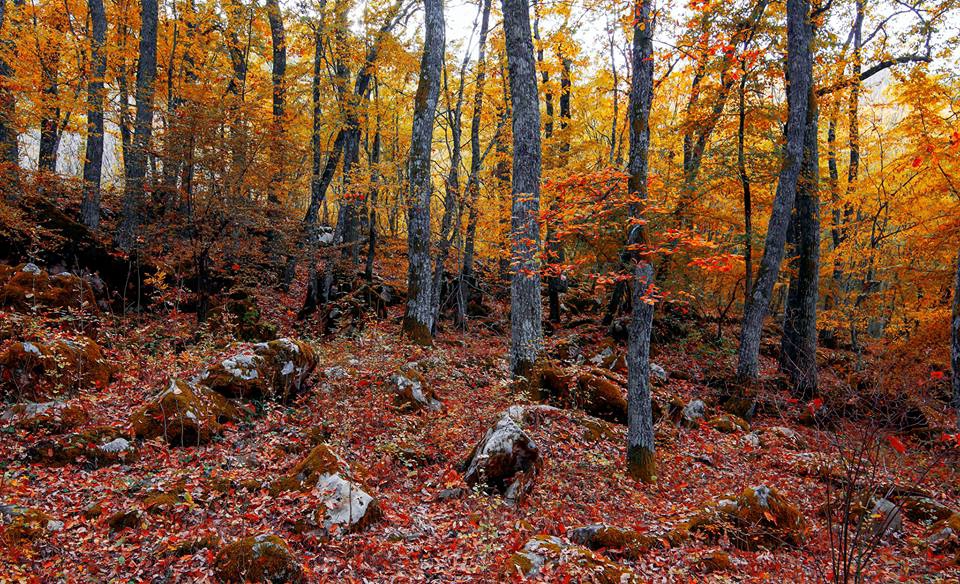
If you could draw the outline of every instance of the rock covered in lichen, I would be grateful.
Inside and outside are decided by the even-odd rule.
[[[274,584],[298,584],[303,581],[303,569],[285,541],[276,535],[262,534],[256,536],[240,539],[224,547],[216,554],[214,562],[214,574],[217,580],[224,583],[267,582]]]
[[[163,438],[173,446],[194,446],[204,444],[222,432],[224,424],[240,420],[242,415],[240,410],[221,395],[206,388],[183,380],[173,379],[166,388],[154,397],[133,416],[132,423],[135,434],[142,439]]]
[[[379,519],[381,515],[379,502],[366,491],[366,487],[353,475],[345,461],[337,455],[328,444],[320,444],[294,466],[286,475],[275,481],[271,486],[271,492],[277,494],[287,491],[313,491],[320,499],[321,503],[315,510],[311,519],[314,525],[329,531],[340,530],[355,531],[363,528]]]
[[[9,344],[0,354],[0,399],[16,401],[41,401],[59,398],[84,390],[101,389],[109,384],[113,370],[98,344],[85,336],[74,339],[56,339],[44,342],[20,341]]]
[[[618,584],[638,581],[632,571],[611,561],[583,546],[575,544],[564,538],[548,535],[538,535],[529,540],[523,547],[509,558],[504,575],[506,579],[546,577],[557,569],[563,569],[567,576],[576,576],[578,581],[595,582],[601,584]]]
[[[111,426],[96,426],[73,433],[42,439],[33,444],[26,452],[26,458],[31,462],[56,467],[75,464],[97,468],[117,464],[127,464],[138,459],[138,451],[130,441],[125,430]]]
[[[318,364],[316,352],[311,344],[298,339],[283,338],[240,348],[231,355],[209,368],[202,375],[201,384],[228,397],[252,399],[272,399],[286,403],[301,393],[306,388],[306,380]]]
[[[405,367],[390,377],[390,388],[394,396],[394,407],[401,412],[415,412],[423,410],[430,411],[440,411],[444,405],[438,400],[434,391],[427,383],[423,375],[413,367]]]
[[[806,520],[794,504],[776,490],[764,485],[745,488],[738,496],[723,498],[706,507],[679,527],[679,532],[701,534],[712,540],[725,534],[736,547],[748,550],[763,548],[771,549],[783,546],[800,546],[805,539],[809,528]]]
[[[540,452],[535,442],[521,427],[523,408],[511,409],[502,414],[496,423],[487,432],[461,466],[465,482],[471,486],[477,486],[501,494],[509,504],[517,504],[533,485],[533,481],[541,466]]]

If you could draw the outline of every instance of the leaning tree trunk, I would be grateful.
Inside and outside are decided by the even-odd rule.
[[[525,0],[502,0],[503,19],[512,110],[513,154],[511,242],[512,246],[511,321],[511,366],[514,377],[528,377],[540,356],[543,348],[542,309],[540,298],[540,267],[538,261],[540,250],[540,231],[538,221],[541,162],[540,118],[536,70],[530,24],[528,4]]]
[[[116,244],[121,249],[128,252],[133,249],[138,228],[145,190],[147,152],[151,138],[154,108],[154,85],[156,74],[158,9],[157,0],[141,0],[141,25],[136,90],[136,106],[135,123],[133,140],[126,163],[126,180],[121,221],[117,236]]]
[[[811,90],[808,112],[802,175],[800,179],[795,202],[795,211],[793,219],[794,237],[797,253],[796,268],[790,279],[783,325],[782,346],[780,354],[780,367],[790,378],[793,395],[806,401],[816,395],[818,390],[816,356],[817,338],[816,317],[819,294],[819,258],[820,244],[818,140],[818,115],[815,93]]]
[[[960,430],[960,254],[958,254],[956,277],[954,284],[954,291],[952,325],[952,374],[953,404],[957,420],[957,426]]]
[[[9,19],[7,12],[6,0],[0,0],[0,58],[0,182],[0,195],[13,199],[17,194],[19,152],[15,119],[15,95],[12,89],[8,84],[13,72],[4,57],[3,51],[12,47],[14,41],[8,30],[13,27],[8,25]]]
[[[649,355],[654,307],[645,296],[654,284],[654,266],[645,258],[638,258],[633,250],[638,246],[648,246],[647,231],[643,223],[635,220],[640,218],[642,211],[637,204],[631,204],[625,260],[636,261],[635,276],[632,286],[633,313],[629,328],[627,361],[628,371],[628,396],[627,467],[631,476],[644,482],[656,481],[654,436],[651,394],[649,383]],[[649,120],[653,90],[653,57],[652,40],[654,29],[652,0],[642,0],[635,23],[632,53],[632,67],[634,74],[631,84],[629,111],[630,145],[628,170],[629,174],[629,190],[634,200],[641,201],[647,199],[647,187],[650,138]]]
[[[426,28],[419,80],[416,95],[410,153],[410,205],[408,225],[408,300],[403,325],[404,332],[416,343],[426,345],[432,342],[430,231],[431,171],[431,158],[432,140],[436,109],[438,100],[444,51],[444,20],[442,0],[425,0],[425,24]]]
[[[101,177],[104,140],[104,79],[106,68],[106,56],[105,51],[107,23],[103,0],[87,0],[92,24],[92,37],[90,42],[91,60],[91,74],[88,86],[88,130],[83,172],[83,199],[81,207],[81,221],[91,229],[97,229],[99,224]]]
[[[812,83],[812,60],[808,26],[809,0],[787,0],[787,90],[788,114],[786,147],[765,241],[765,246],[754,287],[745,307],[740,336],[737,374],[740,379],[756,379],[759,375],[759,350],[763,321],[767,313],[774,286],[778,278],[785,251],[788,225],[795,200],[802,166],[809,96]]]

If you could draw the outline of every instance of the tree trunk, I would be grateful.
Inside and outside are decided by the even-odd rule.
[[[815,92],[811,91],[809,99],[802,174],[800,178],[795,201],[795,211],[792,222],[797,255],[796,268],[790,279],[784,316],[780,366],[790,379],[794,396],[807,401],[818,393],[816,355],[817,339],[816,318],[819,295],[819,255],[820,241],[818,139],[818,115]]]
[[[106,70],[106,56],[105,51],[107,23],[103,0],[88,0],[89,9],[92,26],[92,35],[90,43],[91,58],[90,77],[88,84],[88,130],[83,172],[83,199],[81,207],[81,221],[91,229],[96,230],[99,226],[101,177],[104,140],[104,78]]]
[[[564,57],[562,61],[561,82],[561,92],[559,100],[560,120],[560,132],[559,165],[562,169],[567,164],[570,147],[568,126],[571,115],[570,104],[570,93],[571,81],[570,76],[571,60]],[[563,247],[556,234],[556,224],[561,202],[555,199],[551,202],[550,209],[551,222],[547,226],[546,247],[548,262],[562,265],[565,260]],[[564,284],[559,274],[553,273],[547,278],[549,314],[550,321],[558,324],[561,320],[560,307],[560,295],[564,290]]]
[[[960,431],[960,254],[958,254],[956,277],[954,284],[954,294],[952,316],[952,373],[953,405],[955,413],[957,417],[957,426]]]
[[[55,173],[58,152],[60,120],[58,71],[59,65],[59,55],[55,53],[51,59],[41,59],[40,66],[44,97],[41,106],[43,115],[40,121],[40,136],[38,152],[38,171]]]
[[[379,114],[378,114],[375,133],[370,155],[371,177],[370,182],[369,213],[368,246],[365,267],[365,277],[368,281],[373,282],[375,253],[377,240],[377,210],[379,190],[380,173],[379,168],[382,147]]]
[[[473,277],[473,267],[476,233],[478,221],[480,185],[473,177],[478,176],[481,168],[481,147],[480,142],[481,118],[483,107],[483,94],[486,78],[486,41],[489,29],[489,19],[491,0],[483,0],[479,38],[478,58],[476,70],[476,79],[470,141],[471,155],[471,164],[470,177],[467,187],[467,224],[464,242],[463,262],[458,281],[456,314],[455,323],[464,331],[467,326],[467,308]]]
[[[275,173],[271,178],[268,195],[270,202],[278,202],[277,189],[284,179],[286,145],[284,143],[284,132],[285,98],[286,92],[285,77],[287,58],[284,26],[278,0],[267,0],[266,5],[271,34],[272,56],[272,72],[271,76],[273,92],[272,101],[272,110],[273,122],[271,147],[274,159]]]
[[[136,113],[133,140],[126,165],[126,181],[120,226],[116,238],[116,243],[119,248],[128,252],[134,248],[145,190],[146,163],[152,130],[154,103],[154,85],[156,74],[158,10],[157,0],[141,0],[141,25],[136,90]]]
[[[17,132],[15,122],[15,93],[8,84],[13,72],[3,56],[4,52],[0,52],[0,182],[0,195],[10,199],[16,198],[18,189],[18,177],[19,153]],[[7,24],[10,20],[7,11],[6,0],[0,0],[0,37],[1,49],[12,48],[15,36],[11,36],[7,30],[13,27]]]
[[[655,452],[651,392],[649,384],[649,354],[654,308],[644,297],[654,284],[654,272],[652,264],[645,258],[638,257],[633,250],[635,245],[649,245],[645,225],[633,220],[640,218],[642,211],[637,204],[631,203],[625,261],[636,261],[635,276],[632,286],[633,313],[629,328],[627,360],[628,374],[628,390],[627,470],[636,479],[648,483],[656,481]],[[650,138],[649,120],[653,90],[653,57],[652,38],[654,33],[653,0],[642,0],[633,29],[632,68],[633,72],[629,108],[630,145],[628,169],[629,175],[629,190],[634,200],[642,201],[647,198],[647,187]]]
[[[459,86],[455,105],[450,104],[450,97],[447,85],[447,74],[444,72],[444,85],[447,98],[448,122],[451,134],[451,161],[445,184],[444,208],[432,279],[431,296],[432,331],[435,336],[440,318],[444,269],[453,241],[453,225],[455,218],[459,224],[457,204],[460,193],[460,177],[459,172],[462,159],[461,150],[461,135],[462,109],[465,87],[466,73],[470,52],[466,51],[460,70]]]
[[[408,300],[403,323],[403,332],[418,344],[428,345],[432,342],[430,230],[430,206],[432,190],[431,177],[431,156],[434,122],[439,93],[444,51],[444,18],[442,0],[425,0],[425,34],[419,81],[415,98],[410,154],[410,206],[408,224]]]
[[[512,202],[511,242],[512,246],[511,320],[511,369],[515,377],[528,377],[543,350],[542,309],[540,297],[540,233],[538,221],[541,162],[540,118],[536,72],[527,0],[502,0],[503,19],[512,111],[513,149]]]
[[[787,80],[788,119],[785,153],[765,242],[765,246],[756,281],[746,306],[740,334],[737,375],[742,379],[756,379],[759,375],[759,350],[763,321],[767,313],[774,286],[778,278],[785,250],[788,224],[795,200],[802,166],[807,122],[807,111],[812,78],[812,60],[808,22],[809,0],[787,0]]]
[[[745,151],[745,124],[746,120],[745,95],[747,76],[744,64],[741,70],[741,75],[739,91],[738,114],[737,155],[738,176],[741,184],[743,199],[744,223],[744,256],[745,268],[744,299],[749,298],[753,283],[753,253],[752,204],[751,185],[746,166]]]

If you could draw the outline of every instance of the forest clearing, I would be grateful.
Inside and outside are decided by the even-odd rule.
[[[960,6],[955,0],[615,1],[493,0],[0,0],[0,582],[957,582],[960,577]]]

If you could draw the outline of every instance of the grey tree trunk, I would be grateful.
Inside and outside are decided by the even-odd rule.
[[[483,108],[483,94],[486,78],[486,41],[489,29],[489,19],[491,0],[483,0],[479,38],[478,58],[476,70],[476,79],[470,141],[471,155],[470,179],[467,186],[467,224],[464,245],[463,261],[458,282],[456,315],[455,322],[462,330],[467,328],[467,308],[473,277],[473,267],[476,233],[478,221],[479,183],[474,177],[478,177],[481,167],[481,148],[480,141],[481,119]]]
[[[116,239],[116,245],[121,249],[128,252],[133,249],[139,224],[145,189],[147,153],[151,138],[154,108],[154,85],[156,74],[158,9],[157,0],[141,0],[141,25],[136,90],[136,110],[133,139],[128,158],[125,162],[126,172],[126,181],[121,220]]]
[[[784,316],[780,367],[790,378],[793,395],[806,401],[818,393],[816,357],[817,339],[816,319],[819,293],[820,219],[819,212],[818,115],[815,92],[811,91],[808,111],[802,175],[799,181],[792,224],[796,253],[796,268],[791,275]]]
[[[648,239],[645,227],[641,222],[628,227],[627,248],[624,253],[624,260],[636,262],[632,293],[633,312],[629,328],[627,360],[628,374],[627,396],[628,400],[627,461],[628,472],[637,480],[653,483],[656,479],[654,434],[651,395],[649,383],[649,353],[654,307],[643,298],[654,283],[654,272],[652,264],[631,251],[636,244],[647,245]],[[633,76],[631,83],[629,110],[630,147],[628,168],[630,193],[639,201],[647,198],[647,187],[650,139],[649,119],[653,92],[653,72],[654,68],[652,40],[654,32],[653,0],[643,0],[633,30],[632,64]],[[639,218],[642,211],[637,204],[630,204],[630,219]]]
[[[55,53],[50,59],[41,58],[40,65],[44,97],[55,105],[42,105],[43,116],[40,121],[40,137],[38,149],[38,170],[52,173],[55,172],[59,144],[60,110],[58,103],[59,85],[58,81],[59,55]]]
[[[528,377],[543,351],[542,310],[540,295],[540,233],[538,221],[541,166],[540,118],[535,62],[527,0],[502,0],[503,21],[509,74],[510,95],[512,110],[513,152],[511,244],[512,248],[511,320],[511,368],[515,377]]]
[[[432,139],[442,71],[445,39],[443,7],[442,0],[424,0],[425,10],[425,30],[424,47],[414,108],[409,167],[410,185],[410,205],[408,223],[408,299],[403,324],[403,330],[415,343],[427,345],[432,341],[430,230],[430,204],[432,191],[431,174],[431,161]]]
[[[435,335],[440,318],[444,268],[453,242],[453,224],[458,212],[458,200],[460,196],[460,176],[459,172],[462,159],[461,150],[461,136],[462,108],[465,89],[466,71],[470,54],[467,50],[460,69],[456,105],[451,105],[447,80],[448,76],[444,72],[444,86],[447,97],[448,123],[451,134],[451,161],[444,187],[444,207],[432,279],[431,298],[432,330]]]
[[[952,375],[953,405],[955,413],[957,417],[957,426],[960,431],[960,254],[958,254],[956,277],[954,284],[954,293],[952,317]]]
[[[561,168],[565,167],[568,161],[570,146],[568,127],[571,116],[570,101],[571,75],[571,60],[563,57],[561,75],[561,91],[559,101],[560,118],[559,122],[560,132],[559,158],[558,163]],[[555,199],[551,202],[550,209],[551,222],[547,224],[546,245],[546,254],[549,263],[563,264],[565,257],[563,246],[556,234],[556,218],[559,212],[559,201]],[[551,322],[557,323],[561,322],[561,309],[560,294],[565,291],[564,282],[558,274],[554,273],[547,278],[549,317]]]
[[[273,93],[272,99],[273,137],[271,145],[276,171],[271,178],[268,196],[271,202],[279,202],[277,191],[278,183],[283,181],[284,177],[285,155],[286,148],[283,137],[286,93],[285,78],[287,59],[284,26],[278,0],[267,0],[266,5],[269,24],[271,32],[272,58],[272,74],[271,74]]]
[[[785,250],[788,225],[795,200],[802,166],[807,120],[807,112],[812,79],[812,61],[808,22],[809,0],[787,0],[787,88],[788,116],[785,152],[765,241],[765,246],[754,287],[746,304],[740,335],[737,374],[740,379],[756,379],[759,375],[759,350],[763,321],[767,314],[774,286],[778,278]]]
[[[8,78],[13,74],[10,66],[0,53],[0,166],[0,179],[3,183],[0,187],[0,194],[12,199],[17,193],[19,152],[15,119],[15,94],[8,85]],[[6,49],[13,44],[15,36],[11,35],[6,0],[0,0],[0,40]]]
[[[88,128],[83,173],[83,200],[81,206],[81,221],[91,229],[96,230],[99,224],[101,188],[101,179],[104,137],[104,78],[106,70],[106,55],[105,51],[107,23],[103,0],[88,0],[88,4],[92,26],[92,35],[90,43],[91,65],[90,78],[88,84],[88,110],[87,114]]]

